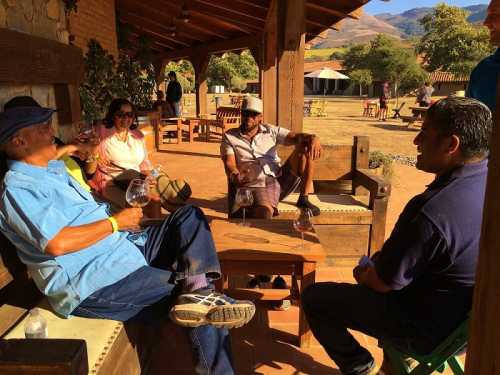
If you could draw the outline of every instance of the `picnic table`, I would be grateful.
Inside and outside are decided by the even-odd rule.
[[[165,143],[170,143],[171,140],[175,140],[179,144],[183,142],[183,132],[186,132],[188,135],[188,142],[190,143],[194,142],[194,132],[196,127],[200,128],[199,127],[201,119],[196,117],[173,117],[169,118],[161,118],[157,130],[157,148],[161,150],[161,146]],[[170,135],[174,135],[174,138],[170,137]]]
[[[315,282],[316,263],[324,260],[326,255],[315,233],[305,233],[304,247],[301,246],[301,236],[293,229],[291,220],[250,220],[251,227],[237,225],[238,221],[230,221],[217,219],[212,221],[210,225],[221,266],[222,277],[217,286],[219,290],[225,289],[228,295],[250,299],[273,300],[293,299],[300,300],[300,295],[305,288]],[[292,289],[260,289],[230,288],[228,276],[235,275],[247,275],[250,274],[292,275]],[[304,312],[299,304],[299,324],[298,343],[301,348],[310,346],[311,333]]]
[[[412,112],[414,116],[419,117],[424,117],[429,107],[409,107]]]

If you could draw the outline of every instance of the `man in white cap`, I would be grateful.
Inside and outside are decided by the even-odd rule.
[[[495,53],[485,58],[477,65],[471,74],[467,92],[467,96],[479,100],[488,106],[493,113],[495,111],[496,101],[497,81],[500,74],[500,48],[498,48]],[[490,31],[490,38],[492,45],[500,47],[500,0],[492,0],[488,8],[486,17],[484,24]]]
[[[248,97],[243,100],[241,111],[241,126],[225,133],[221,146],[221,155],[229,181],[236,186],[244,186],[251,190],[253,197],[253,205],[250,210],[250,216],[256,218],[270,218],[277,214],[277,208],[278,202],[300,187],[300,194],[296,207],[309,208],[314,216],[320,215],[320,209],[308,201],[308,194],[313,193],[313,172],[314,160],[320,158],[322,150],[319,140],[314,134],[296,133],[282,127],[267,124],[263,124],[263,105],[260,99],[253,97]],[[294,151],[282,167],[277,152],[277,144],[296,146]]]
[[[96,202],[90,193],[68,174],[63,161],[55,160],[57,153],[51,121],[54,110],[33,105],[16,107],[0,113],[0,148],[2,161],[7,160],[7,171],[3,171],[0,183],[0,231],[16,247],[20,260],[24,263],[38,288],[48,299],[53,309],[64,318],[72,315],[121,321],[137,321],[153,323],[169,318],[176,324],[187,327],[196,363],[196,374],[234,374],[227,329],[238,327],[250,321],[256,309],[252,302],[235,300],[213,291],[213,279],[220,277],[220,269],[214,244],[207,221],[201,210],[192,206],[182,206],[160,224],[135,232],[129,231],[139,228],[143,214],[141,208],[126,208],[111,216],[108,204]]]

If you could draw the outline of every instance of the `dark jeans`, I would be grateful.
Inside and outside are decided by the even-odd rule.
[[[73,311],[73,315],[91,318],[98,318],[146,323],[156,323],[168,319],[168,312],[180,289],[175,282],[189,276],[205,274],[210,278],[220,277],[220,268],[209,226],[201,210],[191,206],[184,206],[171,215],[160,225],[147,228],[148,238],[144,247],[140,248],[144,255],[149,266],[144,266],[116,283],[98,290],[86,299]],[[207,325],[201,327],[185,329],[192,346],[197,374],[233,374],[230,339],[227,329],[218,329],[212,326]]]
[[[351,284],[330,282],[313,284],[302,293],[302,305],[313,334],[344,374],[362,375],[373,363],[373,358],[369,352],[359,344],[349,332],[348,328],[365,333],[370,336],[390,342],[401,350],[425,354],[433,350],[446,335],[441,332],[432,332],[421,325],[407,319],[393,293],[378,293],[363,286]]]

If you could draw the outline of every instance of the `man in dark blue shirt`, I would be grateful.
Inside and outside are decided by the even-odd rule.
[[[447,98],[439,101],[429,108],[421,131],[414,140],[418,151],[416,168],[436,175],[435,179],[424,192],[410,200],[400,216],[391,235],[380,252],[374,254],[371,259],[364,259],[353,272],[358,285],[342,283],[318,283],[305,290],[302,297],[303,307],[313,333],[344,374],[363,375],[376,373],[372,355],[356,341],[347,329],[353,329],[390,342],[402,349],[424,354],[429,353],[465,319],[471,307],[479,245],[486,182],[489,144],[492,122],[491,112],[482,102],[467,98]]]
[[[466,96],[478,99],[487,105],[491,111],[495,111],[497,82],[500,71],[500,48],[495,53],[487,57],[476,66],[471,75],[469,85]],[[490,38],[492,45],[500,47],[500,4],[500,0],[492,0],[488,8],[487,16],[483,24],[488,27],[490,31]]]

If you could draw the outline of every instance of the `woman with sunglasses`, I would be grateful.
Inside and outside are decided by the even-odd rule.
[[[136,129],[135,116],[135,109],[132,103],[126,99],[114,99],[111,103],[105,118],[103,121],[105,127],[101,127],[98,167],[94,177],[91,182],[92,187],[105,199],[120,207],[127,207],[124,190],[115,184],[115,180],[126,171],[133,170],[148,175],[153,167],[149,160],[143,134]]]

